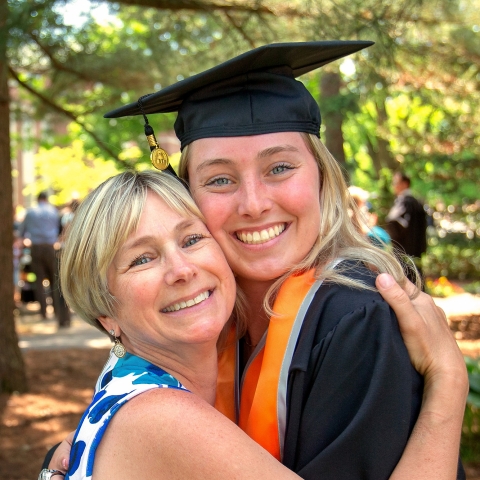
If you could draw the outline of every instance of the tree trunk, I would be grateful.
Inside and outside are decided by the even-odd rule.
[[[18,343],[13,313],[14,309],[13,265],[13,209],[10,146],[8,73],[6,51],[6,44],[8,36],[8,28],[7,23],[8,9],[7,0],[0,0],[0,183],[0,211],[4,220],[0,222],[0,263],[2,270],[2,281],[0,281],[0,392],[26,391],[27,387],[23,358]]]
[[[379,174],[382,167],[381,161],[380,161],[378,153],[375,148],[372,142],[370,137],[367,136],[367,144],[368,152],[372,160],[375,172],[375,176],[378,180]]]
[[[391,170],[395,170],[398,166],[398,162],[393,158],[388,140],[382,136],[378,134],[377,139],[378,145],[377,150],[380,163]],[[387,131],[388,129],[387,120],[388,118],[385,106],[385,100],[382,96],[376,101],[377,119],[377,123],[379,128],[383,131]]]
[[[329,103],[333,106],[336,102],[340,95],[340,91],[341,79],[339,73],[327,72],[322,75],[320,84],[322,105],[323,103],[327,107],[323,109],[322,116],[322,122],[326,128],[326,140],[325,144],[327,148],[334,157],[341,165],[345,170],[346,166],[344,148],[344,141],[342,129],[343,114],[340,109],[330,108]]]

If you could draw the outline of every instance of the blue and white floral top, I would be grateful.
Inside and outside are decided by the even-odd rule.
[[[70,455],[69,469],[65,479],[76,480],[87,480],[92,478],[95,454],[110,421],[119,408],[132,398],[144,392],[154,388],[170,388],[188,390],[171,375],[153,364],[137,356],[127,353],[124,357],[119,359],[110,352],[110,357],[98,380],[95,393],[91,403],[85,412],[76,431]]]

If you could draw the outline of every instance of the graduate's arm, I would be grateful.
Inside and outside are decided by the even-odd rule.
[[[462,424],[468,388],[468,378],[463,357],[455,341],[446,321],[444,312],[436,306],[430,296],[420,293],[413,301],[408,297],[414,292],[414,286],[409,281],[404,292],[390,275],[382,274],[377,279],[376,285],[382,295],[394,310],[398,318],[400,329],[414,367],[425,377],[424,395],[421,412],[403,455],[392,475],[392,480],[408,479],[437,480],[456,478]]]
[[[265,479],[279,479],[292,480],[300,478],[281,464],[252,440],[233,423],[200,398],[190,393],[171,389],[153,389],[134,398],[121,407],[111,421],[97,451],[94,468],[93,477],[105,480],[125,480],[134,478],[157,479],[207,479],[211,480],[238,479],[252,480]]]

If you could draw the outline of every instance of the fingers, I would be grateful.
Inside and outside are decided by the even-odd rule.
[[[55,451],[55,452],[49,464],[49,468],[59,470],[66,472],[68,469],[71,446],[75,432],[71,432],[62,442]]]
[[[387,274],[382,274],[377,277],[376,284],[380,293],[394,311],[398,320],[399,327],[413,365],[418,372],[426,376],[426,380],[438,375],[442,376],[456,374],[464,375],[465,366],[462,355],[447,323],[445,313],[435,304],[430,296],[422,292],[414,299],[409,298],[408,293],[415,289],[414,285],[409,282],[404,286],[405,290],[398,285],[394,278]]]
[[[417,312],[409,297],[409,293],[414,291],[415,287],[411,282],[407,281],[404,291],[391,275],[383,273],[376,278],[376,285],[379,292],[394,311],[401,324],[401,328],[414,328],[419,326],[414,323],[419,321]]]

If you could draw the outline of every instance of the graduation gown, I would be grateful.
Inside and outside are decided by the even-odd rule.
[[[242,407],[237,405],[237,421],[243,429],[247,424],[253,432],[245,430],[284,464],[303,478],[327,480],[370,479],[375,480],[388,479],[402,455],[420,410],[423,392],[423,380],[411,364],[394,313],[378,293],[325,282],[313,295],[304,315],[288,370],[287,388],[285,393],[286,419],[277,418],[278,426],[285,422],[285,429],[279,435],[282,446],[280,455],[272,448],[269,430],[260,426],[256,433],[257,423],[268,422],[272,404],[265,404],[263,411],[259,406],[253,422],[241,418]],[[364,267],[348,262],[349,268],[348,276],[374,286],[375,276]],[[266,352],[261,359],[260,369],[269,369]],[[460,463],[458,479],[466,478]],[[238,389],[245,384],[245,371],[241,382],[236,381]],[[279,400],[276,409],[279,418],[282,407]],[[236,399],[243,398],[243,392],[237,392]],[[279,399],[283,389],[279,386]]]
[[[287,400],[288,421],[285,439],[283,463],[304,478],[339,479],[387,479],[401,457],[420,410],[423,391],[423,380],[411,364],[394,313],[378,293],[332,284],[324,283],[316,294],[306,315],[290,367]],[[357,268],[348,275],[374,286],[374,277],[364,268]]]

